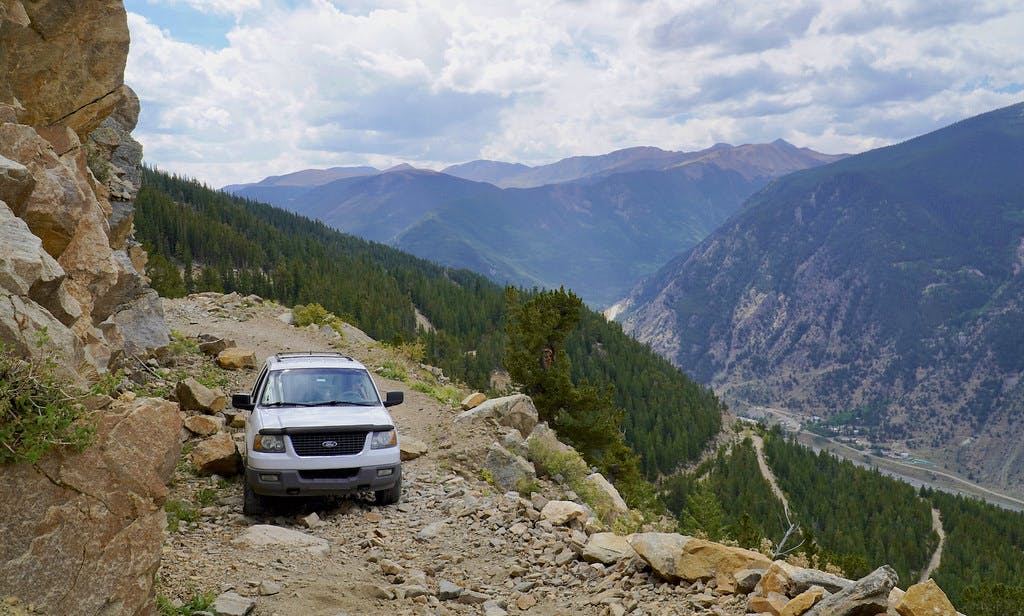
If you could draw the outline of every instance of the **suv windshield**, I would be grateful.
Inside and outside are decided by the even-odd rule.
[[[378,405],[380,401],[369,375],[365,370],[353,368],[300,368],[269,371],[260,401],[261,406],[312,406],[348,404],[364,406]]]

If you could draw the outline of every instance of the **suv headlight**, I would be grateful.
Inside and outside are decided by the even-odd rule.
[[[285,451],[284,439],[283,435],[256,434],[253,444],[253,448],[255,451],[280,453]]]
[[[372,433],[371,445],[371,449],[382,449],[395,446],[397,445],[397,433],[394,429],[389,431],[377,432]]]

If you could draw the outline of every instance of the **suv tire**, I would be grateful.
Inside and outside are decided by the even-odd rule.
[[[402,482],[400,478],[392,488],[383,490],[375,491],[375,503],[382,506],[395,504],[399,502],[401,495]]]
[[[266,515],[270,512],[270,508],[267,497],[262,496],[254,492],[248,482],[244,480],[243,499],[243,514],[253,516],[262,516]]]

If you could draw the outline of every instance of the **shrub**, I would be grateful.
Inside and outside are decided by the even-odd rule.
[[[195,507],[187,501],[176,499],[167,501],[164,507],[167,517],[168,527],[168,531],[173,533],[179,530],[181,522],[195,522],[199,520],[199,514]]]
[[[442,385],[420,381],[415,381],[411,386],[412,389],[429,395],[440,402],[450,406],[456,406],[460,401],[461,391],[453,385]]]
[[[380,376],[387,378],[405,382],[408,378],[408,371],[404,366],[397,362],[389,360],[385,360],[375,370]]]
[[[160,616],[189,616],[196,612],[206,612],[211,608],[215,600],[215,595],[212,593],[203,593],[195,592],[192,599],[188,602],[178,607],[169,599],[161,595],[157,595],[157,611]]]
[[[304,306],[302,305],[295,306],[292,311],[295,321],[296,327],[305,327],[312,324],[330,326],[338,335],[343,335],[342,328],[344,321],[339,317],[325,309],[323,306],[317,303],[312,303]]]
[[[57,362],[53,357],[25,359],[16,356],[0,343],[0,463],[35,462],[47,452],[57,447],[71,447],[79,451],[90,445],[95,438],[95,427],[90,415],[80,403],[82,392],[73,389],[56,374]],[[36,343],[41,348],[49,342],[43,330]]]

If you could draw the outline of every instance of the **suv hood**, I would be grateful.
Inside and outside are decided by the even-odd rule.
[[[275,429],[290,428],[325,427],[362,426],[394,426],[393,421],[389,414],[383,407],[343,406],[331,407],[287,407],[258,410],[261,417],[261,428]]]

